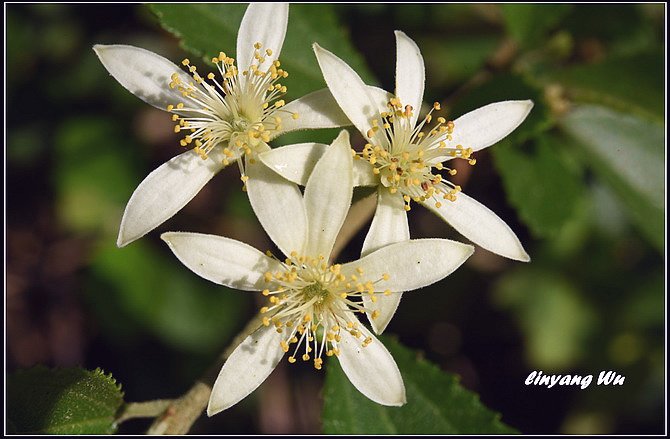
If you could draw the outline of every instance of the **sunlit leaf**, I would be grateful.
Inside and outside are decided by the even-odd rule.
[[[502,423],[499,415],[486,408],[479,400],[477,395],[461,386],[457,376],[441,371],[436,365],[418,357],[416,353],[404,347],[399,343],[387,337],[381,337],[379,343],[383,342],[393,356],[401,372],[406,389],[407,403],[401,407],[387,407],[374,403],[361,394],[349,381],[337,361],[328,361],[324,396],[323,426],[325,434],[515,434],[515,430]]]
[[[664,176],[665,168],[664,131],[662,126],[634,116],[618,112],[600,106],[584,105],[577,107],[562,119],[561,125],[570,136],[574,138],[584,153],[584,158],[601,179],[612,187],[627,207],[626,212],[647,238],[662,252],[664,245],[664,217],[665,199]]]
[[[100,370],[90,371],[78,368],[58,369],[52,370],[42,366],[17,372],[9,376],[7,383],[7,419],[9,432],[17,434],[112,434],[116,429],[114,422],[116,412],[123,402],[123,394],[120,387],[112,377],[106,375]]]

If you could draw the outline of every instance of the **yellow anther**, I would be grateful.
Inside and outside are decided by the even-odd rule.
[[[433,109],[437,111],[441,110],[441,106],[439,102],[434,102],[433,107]]]
[[[270,325],[270,319],[266,317],[264,317],[262,321],[264,326],[266,326],[266,327]]]
[[[295,357],[291,356],[289,356],[288,359],[289,363],[295,363],[296,361]]]
[[[264,279],[266,282],[270,282],[272,279],[272,273],[268,272],[267,271],[264,275]]]
[[[306,352],[302,357],[303,361],[307,361],[311,358],[310,357]]]
[[[379,312],[378,310],[374,310],[371,314],[371,317],[373,320],[379,317]]]
[[[184,58],[186,59],[182,60],[182,65],[186,66],[190,64],[190,60],[188,58]]]

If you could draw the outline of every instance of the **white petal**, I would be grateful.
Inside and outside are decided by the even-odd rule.
[[[515,234],[507,224],[493,212],[485,206],[474,199],[461,192],[458,193],[454,202],[442,200],[434,197],[421,204],[434,212],[472,242],[492,252],[511,259],[527,262],[530,258]],[[441,208],[435,207],[435,201],[440,201]]]
[[[381,186],[378,191],[378,203],[372,223],[364,241],[361,256],[365,256],[389,244],[409,240],[410,238],[409,229],[406,211],[404,209],[404,201],[402,195],[398,192],[392,195],[389,190]]]
[[[279,57],[285,37],[288,20],[288,3],[250,3],[241,22],[237,38],[237,66],[241,72],[248,69],[254,61],[254,44],[259,43],[263,44],[260,50],[261,55],[265,55],[265,50],[270,49],[273,55],[265,56],[265,62],[260,64],[259,70],[266,71],[272,62]]]
[[[213,176],[221,170],[224,166],[217,152],[213,151],[209,158],[204,160],[192,149],[177,156],[160,166],[149,174],[140,184],[133,193],[127,205],[123,216],[117,241],[117,246],[122,247],[145,235],[171,217],[189,202]]]
[[[400,406],[406,403],[405,389],[401,374],[392,356],[380,341],[373,336],[365,327],[358,327],[363,336],[359,340],[347,331],[341,331],[342,340],[338,345],[340,352],[338,359],[344,372],[353,385],[364,395],[376,403],[388,406]],[[361,340],[371,336],[372,342],[365,347],[361,347]]]
[[[310,175],[314,167],[326,150],[328,145],[317,143],[301,143],[280,147],[259,155],[259,159],[268,167],[286,179],[294,183],[305,186]]]
[[[529,99],[521,101],[505,101],[490,104],[467,113],[454,121],[454,130],[452,134],[452,140],[446,142],[449,147],[461,145],[465,148],[470,148],[474,151],[478,151],[499,142],[517,128],[525,119],[534,105]],[[443,156],[433,162],[450,160],[451,156]]]
[[[379,104],[374,101],[368,94],[367,87],[356,72],[342,60],[327,50],[315,43],[313,47],[320,67],[327,85],[342,110],[361,133],[367,138],[366,132],[371,128],[373,119],[380,119],[378,111]]]
[[[414,110],[411,118],[412,126],[415,125],[420,111],[423,98],[425,81],[425,73],[424,60],[418,47],[414,41],[401,31],[395,31],[397,49],[396,66],[396,95],[400,100],[403,105],[411,105]]]
[[[304,197],[308,221],[308,235],[305,253],[306,256],[314,257],[321,255],[328,259],[338,233],[343,223],[351,203],[353,188],[352,156],[348,133],[343,130],[326,151],[315,167],[306,185]]]
[[[372,223],[364,241],[361,256],[365,256],[387,245],[409,240],[410,236],[408,222],[403,199],[401,193],[391,194],[385,187],[380,187],[378,191],[378,205]],[[375,333],[382,333],[395,313],[403,294],[399,293],[386,296],[378,296],[375,304],[367,295],[362,296],[365,308],[378,311],[379,315],[374,320],[368,312],[368,318]]]
[[[192,78],[175,64],[161,56],[145,49],[126,45],[95,45],[93,48],[103,65],[108,71],[122,86],[147,103],[157,108],[165,111],[169,104],[175,105],[184,100],[182,94],[175,89],[170,88],[171,77],[174,73],[178,73],[184,83],[194,82]]]
[[[307,219],[302,194],[297,185],[283,178],[278,174],[260,162],[251,164],[247,160],[246,171],[249,179],[246,183],[247,191],[251,205],[260,223],[273,241],[285,255],[290,255],[293,250],[303,255],[303,246],[306,240],[307,228]]]
[[[292,101],[283,107],[281,113],[279,113],[282,118],[281,130],[276,133],[275,137],[281,134],[297,130],[329,128],[341,127],[351,125],[351,121],[347,117],[342,111],[333,97],[330,91],[326,88],[308,94],[296,100]],[[297,114],[297,120],[287,114]]]
[[[362,186],[375,186],[380,185],[380,178],[373,173],[373,166],[366,161],[362,159],[354,159],[353,162],[353,184],[355,187]]]
[[[310,175],[314,167],[328,147],[328,145],[317,143],[302,143],[280,147],[259,155],[260,160],[267,166],[286,179],[294,183],[305,186]],[[372,166],[367,162],[363,160],[353,160],[353,186],[371,186],[379,184],[379,177],[372,172]]]
[[[223,366],[213,386],[207,409],[208,416],[212,416],[236,404],[260,386],[275,368],[284,355],[280,343],[283,334],[278,334],[273,325],[269,327],[262,326],[243,341],[232,353]]]
[[[381,278],[385,273],[390,275],[388,280],[381,280],[375,284],[375,291],[381,292],[387,289],[393,292],[409,291],[427,286],[440,280],[452,273],[473,253],[474,248],[470,245],[444,239],[419,239],[390,244],[356,261],[342,265],[342,274],[348,277],[356,273],[356,268],[361,268],[363,272],[361,278],[372,282]]]
[[[215,283],[240,290],[251,291],[260,291],[266,288],[267,283],[264,278],[265,272],[281,270],[282,266],[280,262],[267,256],[250,246],[238,241],[220,236],[196,233],[180,232],[167,232],[160,235],[180,261],[188,268],[200,276]]]

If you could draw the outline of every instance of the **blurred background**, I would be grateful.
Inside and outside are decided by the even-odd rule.
[[[606,5],[292,5],[284,62],[291,73],[290,54],[311,69],[312,82],[287,79],[290,99],[322,87],[308,40],[288,41],[294,26],[324,19],[332,41],[351,39],[351,63],[365,79],[388,90],[394,89],[395,29],[403,30],[418,43],[427,64],[425,101],[440,101],[451,119],[484,104],[507,99],[534,99],[535,107],[523,125],[504,141],[476,154],[477,166],[463,166],[457,177],[464,191],[497,213],[518,235],[533,261],[526,264],[507,260],[479,248],[461,269],[438,284],[406,296],[387,331],[447,371],[460,375],[463,385],[479,394],[484,404],[502,414],[502,421],[524,433],[551,434],[663,433],[665,406],[665,143],[664,4]],[[201,17],[163,5],[7,4],[6,9],[6,360],[8,372],[34,365],[100,367],[122,383],[127,402],[176,397],[185,392],[260,307],[258,296],[214,286],[190,273],[158,238],[162,231],[183,230],[225,235],[264,250],[272,246],[252,213],[235,169],[224,170],[182,211],[146,237],[120,250],[114,245],[122,212],[133,190],[149,172],[181,151],[168,115],[141,102],[109,76],[91,49],[94,44],[131,44],[152,50],[176,62],[188,55],[170,31],[172,20],[196,21]],[[323,373],[283,362],[262,388],[224,414],[196,422],[193,433],[319,433]],[[525,379],[533,369],[556,374],[596,374],[611,369],[627,377],[624,386],[555,387],[524,386]],[[234,37],[244,5],[231,12],[229,36],[220,40],[215,20],[198,23],[205,43],[185,41],[195,51],[234,51]],[[409,214],[412,237],[463,238],[425,209],[416,206]],[[279,144],[318,139],[328,144],[337,131],[282,136]],[[365,228],[343,250],[341,261],[358,258]],[[119,431],[140,434],[149,424],[145,419],[125,422]]]

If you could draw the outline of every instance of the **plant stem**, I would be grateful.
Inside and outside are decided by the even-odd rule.
[[[161,399],[157,400],[142,402],[131,402],[123,405],[115,422],[118,424],[130,419],[139,418],[155,417],[161,415],[173,401],[168,399]]]
[[[203,413],[208,403],[213,384],[224,362],[233,351],[247,336],[262,325],[261,317],[257,314],[233,340],[232,342],[217,359],[215,363],[203,374],[185,394],[169,403],[163,410],[155,414],[157,417],[146,433],[151,435],[174,434],[186,434],[194,423]]]

